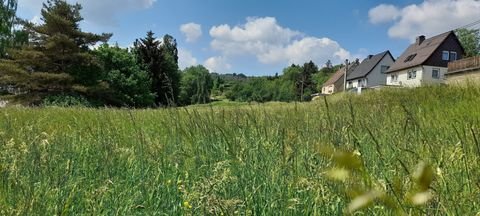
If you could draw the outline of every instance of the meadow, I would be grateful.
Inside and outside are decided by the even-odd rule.
[[[0,215],[342,215],[346,214],[371,215],[480,215],[480,87],[441,87],[412,89],[390,89],[368,92],[363,95],[336,95],[308,103],[223,104],[159,110],[95,109],[83,108],[0,108]]]

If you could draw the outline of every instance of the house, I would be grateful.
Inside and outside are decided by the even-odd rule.
[[[343,67],[338,70],[323,84],[322,89],[322,94],[331,94],[340,92],[344,90],[344,82],[345,82],[344,78],[346,67]],[[349,64],[348,71],[347,75],[348,74],[352,72],[358,65],[359,64],[358,60],[354,62]]]
[[[367,88],[371,87],[384,86],[386,83],[386,72],[389,68],[395,61],[389,50],[375,55],[370,55],[364,60],[361,63],[354,71],[347,76],[347,89],[358,88]]]
[[[426,85],[439,84],[445,83],[445,75],[448,70],[448,63],[460,59],[464,56],[464,50],[459,40],[453,31],[447,32],[428,39],[424,36],[417,37],[416,42],[410,45],[408,48],[397,60],[390,68],[387,72],[387,85],[394,86],[417,87]]]
[[[480,83],[480,56],[475,56],[477,57],[472,57],[448,63],[448,71],[446,74],[446,84],[462,84],[470,82],[475,82]]]

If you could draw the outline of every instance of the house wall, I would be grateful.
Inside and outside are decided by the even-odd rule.
[[[445,83],[445,74],[448,69],[442,67],[422,66],[407,69],[392,73],[389,73],[387,77],[387,85],[394,86],[414,87],[418,87],[426,85],[432,85]],[[439,69],[440,71],[440,75],[439,79],[432,78],[432,72],[434,68]],[[408,79],[408,72],[416,70],[417,74],[415,79]],[[392,80],[392,75],[397,75],[398,77],[397,81]]]
[[[449,85],[462,85],[470,83],[476,83],[474,84],[480,83],[480,69],[478,69],[476,70],[463,73],[459,73],[447,75],[446,83]]]
[[[415,87],[421,86],[422,67],[414,67],[416,68],[412,68],[399,71],[393,73],[389,73],[387,77],[387,85],[396,86]],[[408,72],[413,70],[417,71],[417,75],[416,79],[408,79]],[[396,81],[392,80],[392,75],[395,75],[399,77]]]
[[[394,60],[389,55],[385,55],[384,57],[374,69],[367,76],[367,86],[365,87],[372,87],[386,85],[386,82],[387,74],[381,72],[381,67],[384,66],[391,66],[394,62]]]
[[[336,93],[344,91],[344,75],[343,75],[339,78],[341,79],[336,80],[338,81],[334,83],[334,93]]]
[[[425,65],[441,67],[448,67],[448,62],[450,61],[442,60],[442,52],[445,51],[453,51],[457,53],[457,59],[462,59],[464,55],[464,52],[459,42],[453,34],[450,34],[448,38],[443,42],[427,60],[424,64]]]
[[[322,89],[322,94],[331,94],[335,93],[335,86],[334,84],[330,84],[332,85],[324,86]]]
[[[446,79],[444,75],[448,72],[448,68],[442,67],[427,66],[423,66],[422,83],[423,85],[427,85],[444,84]],[[439,69],[440,71],[440,77],[437,79],[432,76],[433,69]]]
[[[347,81],[347,89],[362,87],[367,87],[368,85],[368,80],[364,78],[358,78],[360,79],[355,79]],[[358,81],[360,80],[361,81],[361,85],[358,85]]]

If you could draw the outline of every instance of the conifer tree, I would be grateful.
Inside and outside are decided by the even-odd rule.
[[[168,35],[164,36],[161,42],[155,37],[153,32],[149,31],[146,37],[141,39],[137,39],[134,45],[134,49],[140,64],[144,65],[149,73],[152,83],[152,90],[156,95],[155,103],[159,106],[173,106],[177,104],[179,92],[180,78],[180,74],[178,70],[178,55],[177,44],[174,38]]]
[[[6,49],[8,48],[11,43],[12,38],[13,34],[13,30],[12,30],[16,16],[17,4],[17,0],[0,0],[0,57],[5,57],[6,53]]]
[[[103,88],[100,82],[102,75],[99,69],[100,65],[88,48],[100,42],[106,42],[111,36],[111,34],[102,34],[100,35],[81,31],[79,24],[83,19],[80,14],[82,8],[80,4],[70,4],[63,0],[48,0],[44,5],[41,11],[42,19],[42,24],[38,24],[26,23],[25,28],[29,36],[29,43],[20,49],[11,52],[11,59],[0,62],[0,85],[7,85],[19,89],[20,94],[31,98],[36,95],[39,98],[53,94],[74,92],[84,94],[92,94],[97,90]]]

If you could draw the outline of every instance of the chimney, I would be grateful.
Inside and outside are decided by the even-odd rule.
[[[368,55],[368,59],[371,59],[373,56],[374,55]]]
[[[419,36],[418,36],[416,40],[416,44],[419,45],[420,45],[425,41],[426,37],[423,35]]]

